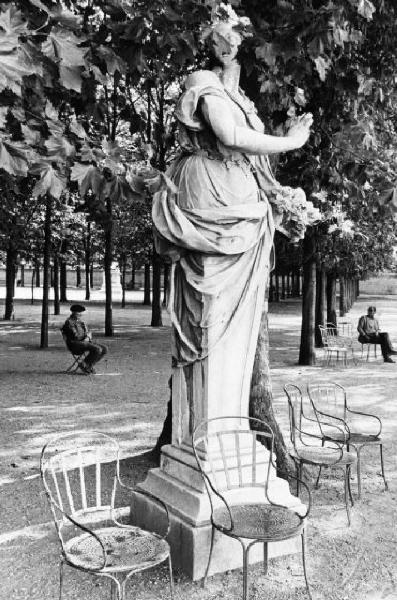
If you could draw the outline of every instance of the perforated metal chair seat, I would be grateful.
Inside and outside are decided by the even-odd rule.
[[[342,456],[339,461],[340,452],[331,448],[323,447],[325,448],[313,447],[304,447],[298,449],[298,452],[292,451],[291,454],[294,458],[300,459],[306,462],[318,465],[329,466],[333,466],[334,464],[344,466],[353,464],[357,462],[357,459],[355,453],[344,451]]]
[[[214,510],[213,517],[214,526],[224,533],[233,537],[256,539],[266,541],[274,541],[283,540],[299,534],[302,531],[304,524],[303,520],[293,511],[287,508],[264,504],[246,504],[242,505],[230,505],[234,528],[230,530],[231,523],[229,513],[226,507],[220,507]]]
[[[97,569],[102,572],[140,571],[163,562],[169,556],[169,546],[165,540],[152,533],[136,528],[105,527],[94,531],[104,545],[107,559],[105,567],[101,568],[103,564],[103,551],[97,540],[88,533],[71,539],[65,543],[65,549],[68,559],[79,568],[88,569]]]
[[[381,437],[375,435],[367,434],[357,433],[351,432],[349,438],[348,443],[352,445],[357,444],[379,443],[383,442],[382,441]],[[330,440],[341,442],[345,442],[345,436],[341,433],[335,432],[330,436],[326,436],[325,439]]]

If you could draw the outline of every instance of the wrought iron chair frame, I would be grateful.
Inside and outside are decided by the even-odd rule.
[[[339,442],[346,446],[346,448],[349,452],[351,446],[355,450],[357,457],[357,471],[358,499],[360,499],[362,494],[361,467],[361,452],[366,446],[379,445],[382,477],[383,478],[386,492],[388,489],[388,484],[385,475],[383,453],[383,442],[381,436],[382,428],[382,424],[381,420],[378,416],[349,408],[347,401],[347,396],[346,391],[342,385],[330,381],[329,383],[315,386],[308,384],[307,389],[310,400],[315,411],[319,414],[329,419],[334,419],[338,421],[345,434],[345,440],[339,439]],[[325,413],[315,406],[315,401],[313,397],[313,392],[315,388],[339,390],[343,397],[342,417],[338,417],[334,415]],[[372,419],[375,423],[377,428],[376,433],[370,434],[352,432],[349,426],[349,415],[357,416]],[[328,431],[322,431],[323,440],[333,439],[335,441],[336,437],[330,436]]]
[[[354,506],[350,483],[351,465],[355,463],[355,459],[349,460],[344,460],[346,456],[343,450],[343,444],[332,439],[324,439],[321,433],[323,425],[328,425],[333,428],[346,437],[343,429],[334,424],[327,424],[320,421],[316,412],[314,410],[315,420],[305,415],[303,407],[303,395],[301,389],[296,384],[284,384],[284,390],[287,396],[290,427],[290,441],[293,449],[290,454],[296,466],[298,481],[302,479],[302,469],[304,464],[320,467],[314,488],[318,488],[321,474],[323,468],[335,469],[339,469],[343,472],[344,478],[344,497],[347,516],[349,527],[351,523],[351,513],[349,503],[349,499],[352,506]],[[316,425],[320,432],[320,436],[310,431],[305,431],[302,427],[303,420]],[[329,447],[325,447],[325,443],[332,444],[337,454],[334,461],[325,460]],[[304,456],[302,450],[315,446],[316,454],[310,458],[309,456]],[[293,397],[295,393],[298,398],[299,403],[298,424],[295,411],[293,404]],[[306,442],[304,438],[321,441],[321,446],[310,444]],[[299,485],[297,485],[297,495],[299,496]],[[299,441],[301,447],[300,449],[296,441]],[[323,453],[324,459],[320,459]]]
[[[371,347],[372,346],[374,350],[374,358],[377,359],[377,346],[381,345],[377,343],[372,343],[360,342],[361,346],[361,359],[363,359],[364,353],[364,347],[367,346],[366,358],[366,362],[370,361],[369,360]]]
[[[126,585],[131,577],[136,573],[153,567],[168,559],[170,583],[170,596],[173,600],[173,581],[171,555],[169,546],[165,539],[169,533],[170,527],[169,513],[167,507],[162,501],[146,491],[130,487],[121,480],[119,463],[120,447],[115,439],[101,432],[87,431],[80,434],[101,439],[114,449],[115,472],[113,478],[110,505],[102,505],[99,499],[99,506],[88,507],[87,488],[85,480],[84,469],[88,465],[74,466],[73,470],[79,470],[81,502],[84,508],[74,510],[74,501],[68,477],[68,470],[63,460],[62,454],[67,455],[71,452],[56,453],[57,459],[61,458],[63,467],[62,474],[66,497],[63,502],[57,475],[61,470],[51,467],[51,458],[47,458],[50,447],[69,438],[75,438],[79,434],[63,434],[48,442],[42,449],[40,461],[40,472],[46,496],[49,502],[61,548],[59,568],[59,600],[62,598],[64,571],[65,565],[90,574],[111,579],[111,598],[116,597],[120,600],[125,600]],[[110,521],[113,526],[128,531],[142,533],[145,537],[160,540],[164,548],[168,550],[160,560],[152,561],[150,565],[131,568],[127,566],[112,566],[107,564],[109,558],[101,534],[108,528],[102,528],[96,531],[79,521],[79,517],[86,518],[102,509],[105,514],[108,510],[109,518],[103,517],[103,521]],[[115,514],[116,509],[114,505],[118,486],[139,494],[149,497],[163,508],[167,519],[167,529],[163,536],[153,532],[149,532],[138,527],[119,522]],[[101,564],[96,567],[83,566],[73,561],[63,535],[63,528],[70,524],[92,538],[99,545],[102,556]],[[102,492],[100,473],[102,462],[98,461],[92,464],[96,469],[95,490],[96,503]],[[51,478],[57,498],[55,498],[48,481],[47,476]],[[65,511],[66,499],[71,511]],[[71,539],[79,539],[81,535]],[[76,447],[77,455],[80,449]]]
[[[250,417],[230,416],[209,419],[201,422],[195,427],[192,437],[192,446],[195,457],[208,494],[211,508],[211,523],[212,527],[209,557],[203,581],[204,586],[208,576],[214,544],[214,539],[216,530],[239,541],[243,551],[243,600],[248,600],[248,578],[249,552],[252,546],[258,543],[263,543],[264,549],[264,571],[267,575],[268,549],[268,543],[301,536],[303,572],[308,596],[312,600],[310,589],[307,577],[305,557],[305,522],[311,507],[311,497],[310,490],[303,481],[299,482],[307,489],[308,499],[308,506],[303,516],[292,509],[272,501],[268,493],[270,468],[276,468],[273,460],[274,444],[274,435],[271,429],[264,421]],[[232,508],[238,506],[252,506],[240,504],[229,504],[224,495],[213,482],[205,469],[205,465],[209,465],[212,476],[217,472],[209,454],[207,453],[208,447],[205,440],[210,437],[217,437],[219,441],[221,435],[237,435],[243,433],[253,435],[253,458],[251,467],[253,480],[244,484],[242,480],[240,449],[238,437],[236,441],[238,477],[238,485],[232,485],[229,479],[227,463],[221,440],[219,442],[221,450],[223,468],[226,474],[226,491],[243,487],[257,487],[264,488],[264,502],[256,506],[265,505],[285,509],[297,515],[300,521],[299,527],[288,535],[280,533],[278,537],[273,535],[263,536],[240,536],[234,532],[235,526],[232,513]],[[256,446],[259,437],[266,438],[265,446],[269,452],[265,483],[257,481]],[[226,422],[232,420],[249,423],[249,429],[220,430],[210,434],[207,430],[208,426],[216,422]],[[213,500],[213,496],[217,497],[225,507],[230,521],[230,527],[223,526],[214,519],[215,508]],[[199,448],[200,444],[204,444],[204,451]],[[250,426],[251,425],[258,426],[259,430]]]
[[[337,335],[337,327],[333,326],[325,327],[318,325],[319,328],[323,345],[324,357],[325,366],[330,366],[333,355],[336,356],[336,360],[338,363],[340,355],[342,356],[342,365],[347,366],[348,345],[339,345],[339,340],[345,342],[345,339]],[[352,351],[353,359],[354,359],[353,349]]]

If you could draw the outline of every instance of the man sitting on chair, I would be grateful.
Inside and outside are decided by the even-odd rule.
[[[77,304],[70,306],[71,314],[64,324],[61,330],[66,338],[66,344],[73,354],[81,354],[87,351],[89,352],[83,361],[78,366],[86,373],[95,373],[93,366],[96,363],[107,353],[108,349],[105,345],[93,343],[86,324],[81,319],[81,314],[86,310],[84,306]]]
[[[384,362],[392,363],[396,362],[390,356],[397,353],[392,346],[388,332],[380,332],[379,321],[375,318],[376,306],[369,306],[367,310],[367,315],[360,316],[357,329],[359,333],[358,341],[362,344],[380,344]]]

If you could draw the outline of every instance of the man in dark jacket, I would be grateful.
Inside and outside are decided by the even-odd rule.
[[[66,343],[71,352],[76,355],[88,351],[88,353],[84,360],[79,365],[82,370],[87,373],[95,373],[93,366],[96,363],[107,353],[108,349],[105,345],[93,343],[86,324],[82,321],[81,316],[85,310],[84,306],[77,304],[70,306],[71,314],[64,324],[61,330],[66,339]]]
[[[369,306],[367,310],[367,315],[360,317],[357,329],[359,333],[358,341],[363,344],[379,344],[381,347],[382,355],[384,359],[384,362],[392,363],[396,362],[391,357],[391,355],[397,354],[397,351],[394,350],[391,343],[389,335],[387,332],[380,332],[379,321],[375,318],[376,306]]]

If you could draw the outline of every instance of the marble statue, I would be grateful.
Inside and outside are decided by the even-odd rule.
[[[214,55],[218,64],[211,70],[196,71],[187,77],[176,110],[180,133],[181,152],[167,173],[176,188],[157,193],[154,200],[153,217],[158,252],[172,259],[171,291],[169,304],[173,330],[172,354],[174,371],[184,369],[184,379],[190,406],[190,420],[225,414],[247,414],[247,395],[259,325],[258,316],[261,311],[267,278],[274,231],[272,213],[265,191],[276,184],[268,163],[268,155],[299,148],[308,140],[312,118],[310,114],[296,121],[285,137],[267,135],[254,107],[239,86],[240,67],[236,56],[242,39],[229,23],[221,22],[214,27],[212,37]],[[218,382],[210,391],[209,403],[228,404],[219,410],[202,411],[193,397],[201,394],[201,389],[192,389],[203,380],[202,363],[214,352],[218,354],[216,378]]]
[[[266,191],[278,186],[269,168],[268,155],[301,147],[309,137],[312,116],[307,115],[296,121],[285,137],[267,135],[252,103],[239,87],[240,67],[236,56],[242,39],[230,23],[220,22],[213,26],[211,38],[216,63],[213,69],[197,71],[188,76],[176,108],[180,132],[180,154],[167,172],[168,185],[154,195],[153,217],[157,250],[172,261],[169,307],[172,324],[172,443],[162,447],[160,468],[151,469],[139,488],[151,496],[133,498],[134,523],[152,530],[161,529],[163,514],[152,497],[160,499],[168,506],[171,517],[170,540],[174,563],[194,579],[203,577],[207,563],[211,537],[210,506],[191,446],[193,428],[204,419],[226,416],[247,416],[251,375],[269,270],[274,231],[272,212]],[[241,553],[236,550],[237,541],[223,536],[215,542],[213,573],[241,566]],[[301,501],[291,495],[286,481],[277,477],[275,470],[272,475],[272,497],[284,505],[299,506]],[[256,488],[245,492],[247,502],[258,501]],[[272,554],[294,551],[280,542],[280,547],[271,549]],[[246,461],[250,460],[252,446],[242,449]],[[267,460],[267,450],[261,445],[260,451]],[[253,560],[262,560],[260,552]]]

